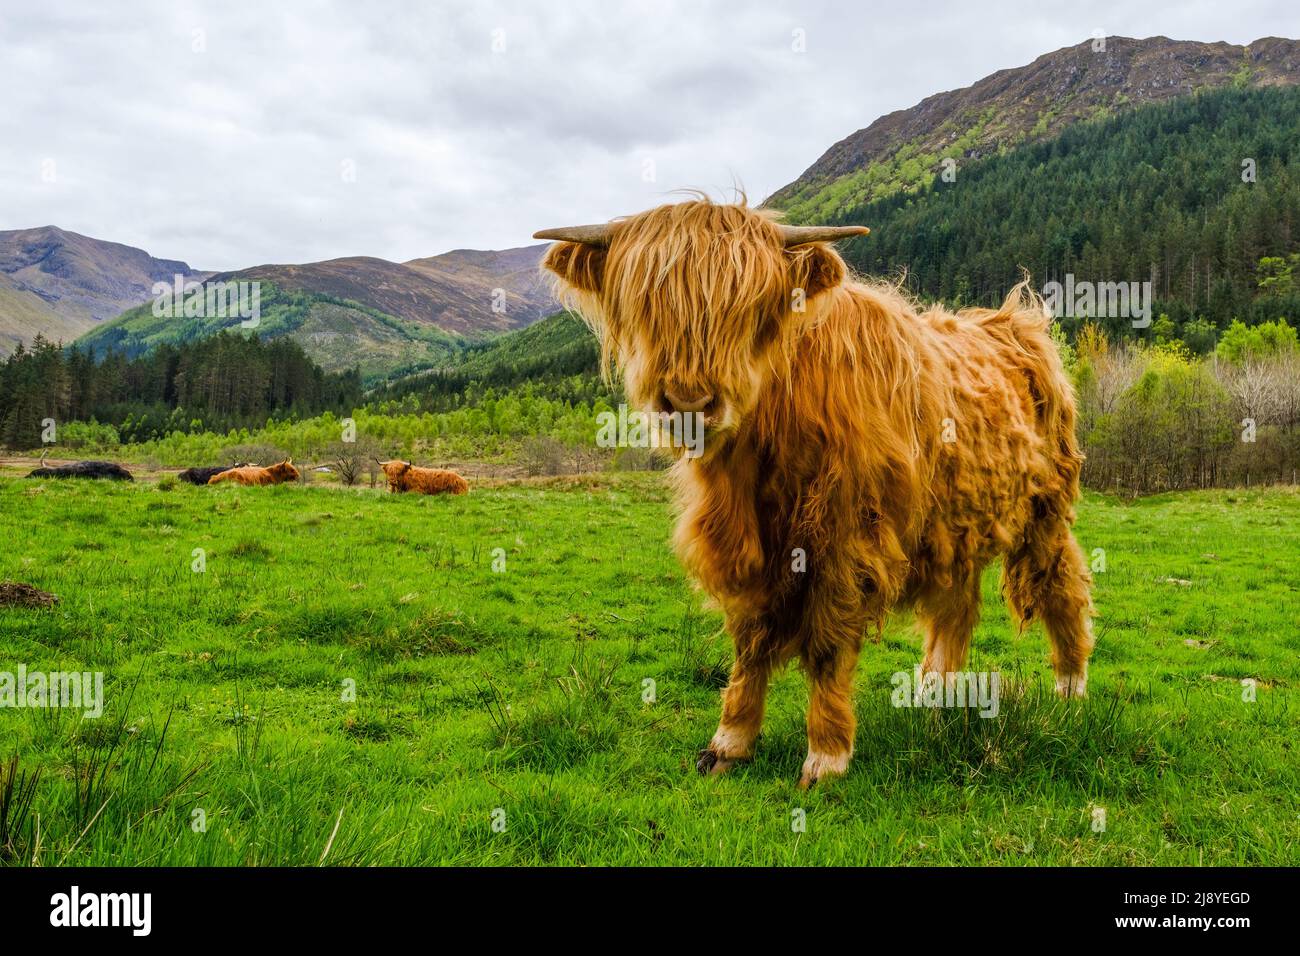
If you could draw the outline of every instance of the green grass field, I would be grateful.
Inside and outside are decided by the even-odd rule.
[[[1086,703],[1052,699],[1045,637],[1038,626],[1016,637],[990,571],[970,669],[1001,671],[1004,684],[1000,716],[892,708],[890,676],[917,663],[921,643],[908,616],[895,616],[879,644],[867,644],[859,671],[857,755],[847,777],[804,793],[795,788],[805,751],[803,677],[793,668],[776,681],[756,760],[719,779],[695,775],[695,753],[712,736],[731,652],[718,615],[703,608],[669,549],[670,507],[660,476],[624,475],[480,487],[462,499],[400,497],[320,486],[235,489],[0,479],[0,580],[28,582],[61,596],[54,610],[0,609],[0,671],[103,670],[107,707],[98,721],[64,709],[0,708],[0,758],[19,757],[11,798],[39,771],[26,815],[0,804],[0,861],[39,865],[444,864],[1294,864],[1300,861],[1300,498],[1295,490],[1196,493],[1126,502],[1092,495],[1082,504],[1078,535],[1086,551],[1105,550],[1106,571],[1097,574],[1098,644]],[[1244,678],[1258,682],[1255,700],[1245,700]],[[201,548],[207,570],[191,570]]]

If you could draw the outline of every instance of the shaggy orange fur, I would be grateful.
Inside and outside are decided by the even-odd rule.
[[[868,627],[878,632],[889,609],[913,607],[925,629],[924,671],[950,674],[963,668],[980,605],[980,570],[1002,555],[1005,597],[1023,625],[1037,615],[1046,625],[1059,692],[1082,696],[1092,644],[1089,572],[1071,531],[1082,456],[1076,443],[1074,396],[1051,340],[1043,302],[1021,283],[998,309],[922,310],[892,286],[853,280],[838,254],[821,242],[786,248],[772,219],[747,207],[698,201],[665,206],[613,223],[607,244],[558,242],[544,259],[561,293],[600,337],[605,369],[620,368],[630,400],[653,412],[680,406],[678,396],[698,397],[707,427],[702,457],[679,456],[673,470],[680,512],[675,541],[684,564],[722,607],[736,651],[717,732],[697,763],[702,772],[719,772],[753,753],[772,669],[797,657],[810,680],[809,749],[800,784],[846,771],[854,741],[853,681],[857,657]]]
[[[209,485],[230,481],[245,485],[272,485],[300,479],[300,474],[292,463],[292,458],[268,467],[245,466],[228,469],[213,476],[208,481]]]
[[[455,472],[448,470],[416,467],[408,462],[396,460],[379,463],[388,480],[390,492],[414,492],[431,495],[438,494],[464,494],[468,492],[469,486],[465,479]]]

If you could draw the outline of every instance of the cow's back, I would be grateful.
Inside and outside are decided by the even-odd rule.
[[[272,483],[268,469],[250,466],[229,469],[214,476],[209,480],[209,485],[229,481],[244,485],[263,485]]]
[[[1054,510],[1067,509],[1077,492],[1078,457],[1070,386],[1049,336],[1042,303],[1015,292],[999,310],[918,311],[892,287],[852,282],[802,338],[791,365],[792,382],[774,381],[764,392],[758,411],[758,445],[765,450],[766,487],[777,489],[759,517],[768,541],[791,543],[798,540],[851,554],[880,588],[878,599],[887,605],[906,601],[915,583],[941,584],[1014,546],[1045,499]],[[785,562],[783,544],[773,560]]]

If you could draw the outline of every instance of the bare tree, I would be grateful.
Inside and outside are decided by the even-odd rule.
[[[353,487],[364,473],[370,472],[372,488],[374,484],[373,459],[379,447],[372,441],[359,439],[353,442],[334,442],[328,447],[327,456],[340,480],[347,487]]]

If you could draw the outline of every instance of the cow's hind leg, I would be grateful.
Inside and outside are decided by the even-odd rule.
[[[722,711],[718,728],[708,746],[698,755],[697,770],[704,774],[719,774],[729,769],[738,761],[750,758],[762,724],[770,675],[776,663],[766,627],[759,618],[748,618],[730,624],[737,654],[728,683],[722,694]]]
[[[1064,519],[1053,516],[1032,522],[1021,545],[1007,556],[1004,569],[1004,590],[1013,611],[1025,625],[1036,616],[1042,619],[1052,646],[1052,662],[1057,693],[1065,697],[1084,697],[1086,692],[1088,660],[1094,645],[1091,623],[1092,607],[1090,595],[1091,579],[1083,554]]]

